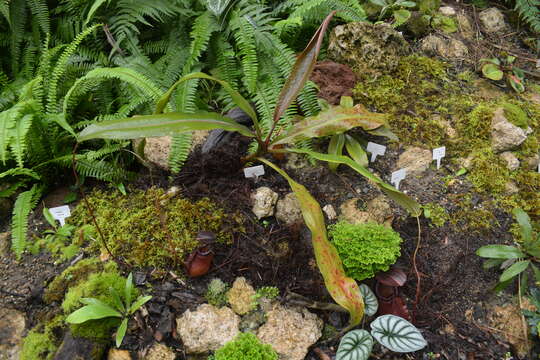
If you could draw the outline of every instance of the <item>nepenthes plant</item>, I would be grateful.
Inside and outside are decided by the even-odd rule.
[[[364,313],[364,303],[358,285],[353,279],[346,276],[340,259],[334,246],[328,241],[324,217],[319,204],[304,186],[296,182],[284,171],[267,159],[268,155],[305,154],[315,159],[333,164],[347,165],[376,185],[387,195],[415,216],[420,214],[419,204],[370,172],[363,166],[349,157],[339,155],[325,154],[295,147],[299,141],[341,134],[353,128],[359,127],[367,131],[388,128],[385,115],[370,112],[361,105],[351,106],[337,105],[323,110],[315,116],[300,118],[291,123],[286,123],[282,118],[308,80],[316,62],[327,27],[334,14],[330,13],[324,20],[304,50],[298,57],[287,80],[282,89],[273,110],[273,123],[269,129],[263,128],[259,123],[256,112],[247,100],[237,91],[224,81],[200,72],[192,73],[181,78],[160,98],[153,115],[143,115],[97,123],[88,126],[78,134],[78,142],[94,139],[131,139],[172,135],[183,132],[219,129],[236,132],[253,139],[257,143],[256,151],[242,159],[245,163],[260,162],[270,167],[286,179],[299,201],[305,223],[310,230],[316,260],[327,289],[334,300],[350,313],[350,328],[360,323]],[[186,81],[197,78],[210,80],[219,83],[232,99],[253,121],[253,129],[215,112],[199,112],[193,113],[167,112],[169,100],[177,87]]]

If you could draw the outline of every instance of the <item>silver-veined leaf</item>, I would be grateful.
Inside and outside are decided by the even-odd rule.
[[[418,329],[409,322],[402,318],[394,315],[384,315],[375,319],[371,324],[371,334],[378,342],[392,351],[401,353],[405,353],[417,351],[427,346],[427,343]]]
[[[341,339],[336,356],[336,360],[367,360],[371,352],[374,342],[372,337],[368,331],[360,329],[361,330],[354,330],[349,332]]]
[[[364,310],[366,315],[371,316],[375,315],[378,309],[378,301],[375,295],[371,289],[366,285],[364,284],[360,284],[359,289],[360,287],[360,292],[363,298],[364,302],[365,309]]]

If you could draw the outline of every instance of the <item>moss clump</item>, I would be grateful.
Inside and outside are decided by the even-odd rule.
[[[218,278],[213,278],[208,285],[207,290],[205,294],[205,297],[209,304],[214,306],[219,307],[223,306],[227,304],[227,291],[229,290],[229,286],[220,279]]]
[[[278,356],[277,354],[270,345],[262,344],[254,334],[248,333],[239,334],[236,339],[227,343],[221,348],[216,351],[214,355],[214,360],[277,360]]]
[[[126,279],[121,276],[115,263],[109,262],[104,266],[102,271],[96,272],[91,274],[84,280],[69,288],[62,303],[62,308],[65,314],[67,315],[84,305],[80,302],[80,298],[90,297],[98,299],[105,303],[114,307],[114,301],[110,294],[110,288],[114,288],[119,294],[123,294]],[[108,318],[104,319],[88,321],[84,323],[71,325],[71,330],[73,335],[99,341],[108,341],[114,328],[119,325],[120,320],[116,318]],[[137,289],[133,287],[132,299],[136,298],[139,294]]]
[[[230,243],[232,239],[232,231],[241,230],[239,216],[227,214],[215,204],[208,199],[202,199],[196,202],[181,198],[171,197],[161,189],[151,188],[144,191],[135,191],[126,196],[116,192],[96,191],[87,198],[92,205],[98,223],[112,252],[126,258],[129,263],[143,267],[155,267],[161,270],[168,269],[182,263],[187,254],[199,245],[196,239],[197,233],[202,230],[214,232],[218,241],[222,243]],[[91,219],[88,215],[85,207],[82,203],[74,211],[70,221],[78,226],[91,223]]]
[[[529,121],[527,114],[517,105],[510,103],[503,103],[502,106],[504,110],[504,114],[508,121],[519,127],[523,129],[527,129]]]
[[[88,278],[91,273],[98,272],[103,270],[103,263],[98,259],[94,257],[81,260],[74,265],[67,268],[50,283],[44,293],[44,299],[46,303],[59,302],[63,299],[67,289]]]
[[[64,324],[64,316],[58,315],[46,324],[39,324],[29,332],[23,341],[20,356],[20,360],[48,360],[53,358],[62,340],[61,336],[62,332],[61,328]]]
[[[379,224],[371,223],[356,225],[345,222],[339,222],[329,227],[329,235],[341,258],[345,269],[348,276],[360,281],[372,277],[378,272],[388,270],[390,265],[394,264],[400,254],[400,245],[402,240],[398,233],[390,228]]]
[[[435,203],[429,203],[423,206],[424,212],[425,217],[431,220],[432,224],[437,227],[441,227],[449,220],[449,216],[445,209],[441,206]]]
[[[468,178],[479,192],[487,192],[495,196],[504,193],[506,184],[510,177],[510,173],[502,159],[492,152],[491,147],[486,147],[473,153],[473,159],[471,163],[470,174]]]

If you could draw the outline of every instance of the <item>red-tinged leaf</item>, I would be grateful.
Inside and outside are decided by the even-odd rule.
[[[333,10],[324,20],[302,53],[298,57],[294,65],[290,75],[282,89],[278,98],[274,113],[273,120],[276,124],[289,106],[294,100],[305,84],[309,77],[315,65],[325,33],[330,21],[335,13]]]
[[[171,135],[183,132],[198,130],[204,130],[221,129],[238,132],[245,136],[254,137],[250,129],[238,123],[231,119],[224,117],[217,113],[201,112],[190,114],[172,112],[163,114],[139,116],[134,117],[100,122],[92,124],[87,127],[79,134],[78,141],[82,141],[99,138],[104,139],[133,139],[145,137],[153,137]]]
[[[292,179],[282,170],[272,163],[262,158],[257,159],[271,167],[286,179],[297,198],[299,202],[306,226],[310,229],[312,236],[312,242],[317,264],[325,282],[326,287],[333,299],[340,305],[349,311],[350,315],[350,325],[353,326],[359,324],[364,314],[364,303],[358,286],[355,280],[346,276],[342,264],[341,260],[334,246],[328,241],[324,217],[320,206],[303,185],[299,184]]]
[[[404,271],[400,269],[395,267],[391,267],[388,271],[379,273],[375,276],[376,280],[387,286],[400,287],[404,285],[407,279],[407,275]]]
[[[307,117],[293,125],[287,133],[278,137],[272,144],[292,144],[301,140],[312,138],[320,137],[342,133],[353,128],[361,127],[365,130],[374,130],[386,124],[386,114],[375,113],[369,112],[366,108],[359,104],[353,107],[334,106],[322,111],[315,116]]]

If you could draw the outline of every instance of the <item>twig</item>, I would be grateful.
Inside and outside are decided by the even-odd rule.
[[[525,318],[522,312],[522,306],[521,285],[521,274],[518,274],[518,299],[520,316],[522,324],[525,341],[526,346],[529,358],[532,359],[531,354],[531,349],[530,349],[528,336],[527,325]]]
[[[320,360],[331,360],[331,358],[319,348],[314,348],[313,350],[315,354],[319,357]]]

